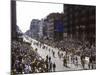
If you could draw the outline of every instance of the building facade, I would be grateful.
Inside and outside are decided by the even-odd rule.
[[[31,37],[31,38],[38,39],[39,37],[39,26],[40,20],[36,19],[32,19],[31,23],[30,24],[30,29],[25,32],[25,34]]]
[[[64,25],[64,33],[67,33],[67,38],[69,38],[81,41],[89,41],[91,43],[95,43],[96,31],[96,7],[94,6],[90,6],[76,5],[72,5],[64,4],[64,19],[63,17]]]
[[[58,41],[63,39],[63,14],[61,13],[52,13],[47,16],[48,24],[48,30],[47,28],[48,36],[49,38],[55,41]]]
[[[38,31],[39,38],[42,38],[43,36],[43,31],[44,21],[45,20],[41,19],[38,25],[39,25],[39,33]]]

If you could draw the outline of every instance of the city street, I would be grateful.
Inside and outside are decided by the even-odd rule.
[[[95,33],[96,27],[96,6],[86,5],[80,5],[60,3],[56,4],[58,3],[44,2],[21,1],[11,1],[11,35],[11,71],[12,75],[19,74],[39,73],[52,72],[72,71],[85,70],[89,70],[96,69],[96,31]],[[32,2],[32,4],[29,3]]]
[[[32,43],[31,47],[32,45],[33,49],[36,49],[37,47],[37,51],[40,56],[44,59],[46,59],[47,54],[50,58],[51,56],[51,60],[53,64],[55,61],[56,65],[56,71],[63,71],[76,70],[82,70],[83,69],[81,63],[80,57],[78,56],[77,55],[78,61],[78,66],[75,66],[75,65],[71,63],[71,57],[69,54],[69,60],[67,66],[68,67],[63,66],[63,58],[59,58],[58,53],[58,49],[57,48],[53,48],[45,44],[43,45],[48,48],[46,49],[47,48],[43,49],[42,47],[40,48],[41,47],[33,44],[39,41],[33,40],[35,39],[28,38],[29,41],[30,39]],[[55,57],[53,56],[52,51],[52,49],[55,53]],[[63,53],[64,56],[65,52],[64,51],[60,51],[62,53]],[[85,67],[87,66],[86,64]],[[49,49],[50,49],[50,50],[49,51]]]

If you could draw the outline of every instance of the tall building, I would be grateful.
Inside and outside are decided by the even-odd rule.
[[[48,23],[49,25],[47,18],[44,19],[43,31],[43,35],[46,39],[48,36]]]
[[[92,44],[93,43],[95,43],[96,31],[96,6],[88,6],[84,5],[86,6],[80,5],[72,5],[64,4],[64,20],[63,18],[64,24],[64,33],[67,33],[67,38],[69,38],[81,41],[88,41]]]
[[[35,39],[39,38],[39,26],[40,20],[36,19],[34,19],[31,21],[30,28],[29,30],[25,32],[25,34]]]
[[[43,31],[44,21],[45,20],[41,19],[38,25],[39,25],[39,30],[38,35],[39,33],[39,38],[42,38],[43,36]]]
[[[47,16],[48,24],[48,31],[47,29],[48,33],[48,37],[53,40],[56,41],[62,40],[63,38],[63,14],[59,13],[52,13]]]

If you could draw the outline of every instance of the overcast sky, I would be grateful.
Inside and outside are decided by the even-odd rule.
[[[40,19],[44,18],[50,13],[55,12],[59,12],[59,13],[63,12],[63,4],[56,4],[46,3],[42,3],[28,2],[22,2],[18,1],[16,2],[17,8],[17,24],[20,28],[22,31],[23,32],[24,32],[29,29],[31,20],[34,19]]]

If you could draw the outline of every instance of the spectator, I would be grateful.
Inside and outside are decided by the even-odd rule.
[[[56,69],[56,65],[54,61],[53,68],[54,73]]]

